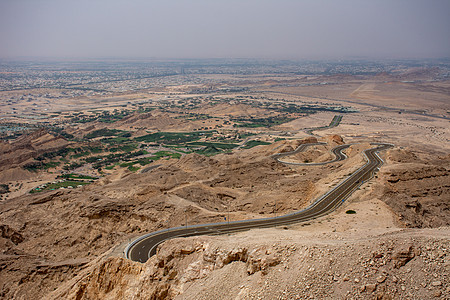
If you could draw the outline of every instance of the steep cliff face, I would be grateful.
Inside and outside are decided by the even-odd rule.
[[[205,278],[215,271],[223,268],[232,263],[238,263],[246,267],[246,274],[251,275],[255,273],[268,274],[269,270],[280,263],[293,250],[288,246],[274,246],[262,245],[255,247],[244,247],[234,246],[230,247],[212,246],[203,238],[195,238],[188,240],[173,240],[166,243],[159,250],[157,255],[144,264],[136,263],[122,258],[112,257],[103,259],[98,264],[93,264],[81,274],[54,292],[50,294],[50,298],[55,299],[65,298],[72,299],[172,299],[183,292],[187,286],[200,279]]]
[[[250,237],[244,233],[231,239],[227,237],[204,237],[172,240],[163,244],[156,255],[144,264],[136,263],[120,258],[106,258],[90,266],[72,280],[62,285],[55,291],[46,296],[50,299],[240,299],[258,299],[356,298],[398,299],[407,297],[427,299],[444,295],[450,291],[445,270],[449,263],[449,258],[445,251],[449,246],[449,229],[430,230],[425,233],[411,230],[372,236],[368,239],[356,234],[308,235],[309,239],[300,232],[273,229],[261,230],[264,238]]]
[[[69,288],[63,292],[56,292],[54,297],[49,297],[56,299],[66,298],[67,299],[127,299],[130,295],[131,291],[135,289],[137,284],[143,276],[144,270],[143,265],[119,258],[109,258],[88,269],[84,271],[82,275],[73,280],[68,283]],[[141,294],[142,298],[149,294]]]
[[[399,216],[406,226],[411,227],[433,227],[446,226],[450,225],[450,220],[447,215],[450,210],[450,157],[442,157],[432,160],[421,159],[413,153],[409,151],[396,150],[391,152],[388,158],[390,161],[390,165],[382,169],[381,178],[385,182],[383,199]]]

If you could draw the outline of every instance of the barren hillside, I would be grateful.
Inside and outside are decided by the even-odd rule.
[[[449,81],[445,69],[398,66],[375,75],[327,74],[306,75],[292,69],[272,74],[209,73],[210,69],[191,69],[197,73],[112,81],[106,75],[96,74],[105,79],[77,89],[28,88],[28,80],[24,90],[0,92],[8,100],[0,103],[5,117],[1,120],[2,138],[0,148],[0,299],[385,299],[449,299],[450,183]],[[160,245],[156,255],[143,264],[124,259],[123,250],[135,238],[156,230],[187,225],[269,217],[302,210],[366,163],[363,152],[377,142],[392,143],[394,147],[379,154],[385,163],[370,181],[364,182],[334,213],[306,223],[220,235],[173,239]],[[325,142],[282,159],[303,164],[331,161],[334,157],[331,151],[336,145],[349,144],[345,160],[324,165],[287,165],[275,160],[272,155],[294,151],[303,143]],[[337,116],[340,121],[336,126],[326,127]],[[34,80],[40,84],[40,77],[35,74]],[[66,76],[54,77],[65,82]]]
[[[163,247],[164,251],[181,251],[169,264],[156,261],[160,255],[143,266],[116,258],[108,259],[102,255],[114,246],[126,242],[130,237],[162,228],[184,225],[187,218],[189,224],[219,222],[231,211],[231,220],[254,218],[273,215],[277,200],[277,213],[286,213],[301,209],[340,179],[364,163],[360,152],[371,145],[365,144],[351,146],[346,152],[349,158],[342,162],[321,166],[290,167],[277,162],[269,156],[275,153],[295,149],[302,141],[281,141],[274,144],[239,151],[232,155],[220,155],[210,158],[194,154],[167,163],[147,173],[137,174],[126,173],[119,178],[107,177],[97,183],[78,190],[49,192],[34,196],[26,196],[1,203],[2,237],[3,293],[4,297],[41,297],[75,276],[75,286],[61,292],[88,298],[95,293],[111,297],[138,295],[142,297],[159,295],[176,296],[192,285],[186,292],[208,299],[208,290],[194,288],[202,280],[213,281],[212,276],[228,276],[225,272],[237,272],[243,276],[239,281],[227,281],[227,288],[239,290],[242,297],[276,295],[273,284],[282,284],[268,279],[280,268],[291,270],[284,275],[308,272],[302,264],[291,265],[288,261],[305,260],[306,248],[314,260],[310,262],[311,268],[326,272],[328,266],[320,264],[322,255],[337,264],[329,278],[324,275],[308,277],[297,289],[300,296],[308,292],[306,286],[311,286],[311,293],[319,293],[325,297],[343,296],[347,290],[361,295],[374,288],[370,284],[378,285],[378,292],[391,291],[394,282],[384,280],[377,283],[375,275],[387,277],[398,272],[394,266],[393,253],[396,247],[404,248],[403,241],[388,247],[383,236],[376,237],[382,249],[373,248],[378,264],[389,258],[392,262],[388,270],[368,273],[371,277],[366,276],[361,266],[355,264],[355,271],[344,275],[346,262],[337,262],[347,249],[330,250],[340,244],[348,244],[348,249],[364,249],[366,244],[374,245],[361,235],[362,240],[348,237],[355,225],[342,225],[338,215],[333,217],[336,227],[345,237],[333,236],[334,242],[324,239],[320,233],[312,245],[306,246],[296,234],[302,226],[294,226],[284,233],[282,228],[259,232],[257,236],[268,236],[256,244],[239,247],[236,241],[232,242],[233,248],[220,246],[220,240],[234,241],[234,235],[227,237],[193,239],[193,250],[184,250],[183,241]],[[350,202],[361,203],[364,211],[357,210],[358,218],[365,211],[372,210],[374,204],[368,201],[374,197],[384,201],[393,208],[393,212],[379,201],[375,205],[384,209],[383,214],[394,221],[386,225],[395,231],[397,226],[448,226],[448,187],[444,184],[448,175],[448,158],[422,164],[413,153],[394,149],[387,154],[388,163],[380,177],[353,196]],[[304,153],[309,159],[322,161],[333,145],[313,147]],[[410,198],[418,188],[417,181],[428,180],[429,192],[425,195],[418,195],[412,204]],[[327,285],[328,279],[332,282],[344,280],[349,287],[330,291],[320,288]],[[270,234],[280,231],[291,244],[271,242]],[[240,288],[242,279],[254,273],[261,275],[248,277],[252,285],[245,289]],[[429,241],[422,239],[411,254],[427,247]],[[369,263],[370,250],[359,255]],[[436,247],[446,248],[438,235]],[[104,280],[113,280],[115,288],[111,291],[106,287],[112,285]],[[101,272],[109,272],[116,267],[119,273],[107,275]],[[210,254],[209,243],[219,243]],[[398,295],[406,295],[399,286],[395,284]],[[404,192],[395,194],[397,198],[392,197],[393,188]],[[290,289],[288,295],[294,296],[296,289]],[[239,233],[236,238],[246,237],[246,233]],[[262,280],[269,283],[267,287],[259,284]],[[408,235],[407,246],[414,239]],[[149,278],[146,272],[157,272]],[[348,261],[355,261],[356,257],[347,257]],[[125,279],[123,289],[117,289]],[[292,280],[292,286],[301,283]],[[349,218],[341,211],[344,220]],[[313,283],[322,278],[319,285]],[[314,225],[320,227],[321,220]],[[441,285],[435,289],[442,291]]]

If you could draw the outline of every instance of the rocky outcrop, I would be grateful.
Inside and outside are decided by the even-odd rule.
[[[254,249],[243,247],[222,248],[212,247],[207,243],[195,238],[187,242],[183,240],[175,240],[169,241],[159,249],[158,253],[144,264],[133,262],[125,259],[113,257],[103,259],[100,263],[94,264],[63,287],[50,294],[50,299],[56,299],[60,298],[81,300],[86,299],[171,299],[182,293],[186,284],[204,278],[213,272],[233,263],[239,263],[246,264],[249,275],[259,272],[266,275],[270,268],[280,263],[281,249],[265,246],[261,246]]]
[[[6,255],[0,255],[0,288],[0,299],[47,299],[46,295],[51,291],[57,289],[62,283],[67,281],[76,276],[83,270],[88,262],[88,259],[74,259],[62,261],[46,261],[29,255],[21,251],[14,250],[6,252]]]
[[[55,151],[67,146],[70,142],[59,136],[55,136],[49,133],[46,130],[42,129],[34,132],[28,135],[22,136],[8,146],[1,147],[0,158],[0,169],[8,169],[21,164],[32,158],[35,158],[45,153]]]
[[[289,141],[282,141],[277,149],[276,153],[282,153],[291,152],[298,148],[299,146],[303,144],[316,143],[318,142],[317,138],[313,137],[308,137],[306,138],[301,140]]]
[[[281,259],[280,256],[270,250],[263,247],[255,249],[250,252],[246,261],[247,263],[247,270],[248,274],[253,274],[256,272],[260,271],[264,274],[267,274],[269,267],[275,266],[280,263]]]
[[[24,239],[22,235],[18,232],[13,229],[7,225],[0,225],[0,237],[3,238],[10,240],[13,244],[17,245],[22,242],[23,242]]]
[[[115,123],[116,127],[124,126],[143,127],[148,129],[152,129],[165,130],[172,128],[181,128],[183,123],[183,122],[178,119],[173,118],[167,114],[163,114],[155,115],[151,113],[135,113]]]
[[[400,248],[398,250],[397,248],[395,253],[393,254],[392,259],[396,268],[402,267],[403,266],[411,260],[417,255],[420,255],[420,249],[416,249],[413,245],[404,245]]]
[[[418,165],[411,168],[396,169],[390,172],[387,178],[388,183],[396,183],[400,181],[407,181],[422,180],[432,178],[445,177],[450,176],[450,173],[444,167],[438,166]]]
[[[327,142],[333,145],[340,145],[344,144],[344,140],[343,140],[342,136],[338,135],[328,135],[330,136],[326,136],[325,139]]]
[[[388,152],[388,157],[387,157],[390,162],[397,163],[411,163],[418,162],[418,158],[412,151],[404,149],[393,149]]]
[[[420,236],[415,235],[414,231],[393,233],[374,237],[366,240],[358,238],[350,242],[340,237],[333,241],[326,239],[318,243],[309,241],[284,242],[272,244],[261,240],[256,244],[231,241],[225,237],[200,237],[170,240],[158,247],[157,255],[151,258],[144,264],[136,263],[120,258],[105,258],[87,268],[72,280],[50,294],[47,298],[52,299],[243,299],[249,298],[292,299],[322,298],[331,299],[349,298],[360,299],[396,299],[411,298],[428,299],[441,296],[449,291],[450,287],[447,282],[445,269],[448,263],[448,256],[445,250],[448,246],[448,230],[428,232],[443,238]]]
[[[384,194],[382,198],[398,215],[400,220],[408,227],[434,227],[450,225],[450,220],[447,215],[450,210],[450,159],[442,159],[433,163],[405,163],[397,164],[385,169],[381,175],[382,179],[386,181],[384,188]],[[401,156],[396,160],[402,160]]]

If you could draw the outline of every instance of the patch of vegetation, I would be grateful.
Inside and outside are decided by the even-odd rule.
[[[91,180],[95,180],[99,178],[98,177],[94,177],[90,176],[77,174],[73,173],[69,173],[71,174],[66,174],[60,175],[56,178],[73,179]]]
[[[54,134],[59,135],[66,139],[71,140],[75,139],[73,135],[66,132],[65,132],[63,128],[57,127],[51,127],[50,129],[49,127],[49,131]]]
[[[150,157],[150,159],[157,160],[161,158],[168,157],[178,159],[182,156],[181,155],[180,153],[176,153],[167,151],[158,151]]]
[[[56,183],[45,184],[31,190],[30,193],[36,193],[46,191],[54,190],[62,188],[71,188],[69,187],[75,188],[81,185],[86,185],[90,183],[88,182],[67,180],[67,181],[56,182]]]
[[[248,137],[250,137],[256,135],[256,133],[248,132],[241,132],[243,133],[238,133],[239,138],[244,139]]]
[[[177,152],[185,154],[191,153],[191,151],[185,149],[188,148],[184,145],[177,146],[171,145],[169,145],[165,147],[172,149]],[[182,149],[184,150],[181,150]]]
[[[7,184],[0,184],[0,194],[5,194],[10,192],[9,185]]]
[[[70,157],[73,159],[79,158],[81,157],[90,155],[90,152],[88,151],[84,151],[86,152],[80,152],[75,154]]]
[[[238,146],[237,144],[229,143],[225,143],[207,142],[192,142],[187,144],[187,145],[192,146],[200,146],[213,147],[221,149],[232,149],[237,147]]]
[[[267,127],[267,128],[285,123],[292,121],[295,118],[281,117],[270,117],[266,118],[237,118],[232,121],[238,122],[236,123],[238,124],[234,124],[233,127],[254,128],[261,127]]]
[[[199,150],[195,150],[195,154],[196,153],[203,155],[210,156],[215,155],[221,153],[223,153],[223,150],[219,149],[214,146],[206,146],[206,147]]]
[[[282,112],[302,114],[313,114],[322,111],[328,111],[342,113],[347,113],[352,111],[348,107],[338,106],[333,106],[311,105],[305,105],[285,104],[281,104],[276,106],[267,107],[267,109],[271,109],[276,111],[278,112]]]
[[[51,159],[59,156],[64,157],[70,152],[73,150],[70,148],[63,148],[56,151],[48,152],[44,153],[38,157],[37,156],[36,160],[41,161],[48,159]]]
[[[102,167],[112,165],[110,164],[115,164],[121,161],[128,161],[135,157],[143,155],[148,154],[148,152],[144,150],[139,150],[139,151],[128,153],[112,153],[108,155],[95,157],[96,160],[94,164],[93,163],[93,168],[98,169]]]
[[[60,165],[60,162],[58,161],[51,161],[47,163],[46,164],[45,162],[44,169],[54,168]]]
[[[134,165],[139,164],[140,166],[144,166],[149,164],[157,160],[164,158],[171,158],[178,159],[182,156],[181,155],[180,153],[175,153],[167,151],[159,151],[152,155],[153,156],[143,158],[136,160],[127,162],[123,162],[118,165],[123,168],[127,168],[131,171],[134,172],[141,168],[140,167]],[[116,165],[114,165],[108,168],[106,169],[112,169]]]
[[[46,170],[50,168],[54,168],[60,165],[60,162],[58,161],[51,161],[46,163],[41,161],[37,161],[35,162],[31,162],[24,165],[23,168],[29,171],[35,171],[39,170],[44,169]]]
[[[142,158],[144,159],[140,159],[136,162],[138,163],[142,166],[148,165],[149,164],[153,162],[154,160],[150,158]]]
[[[190,113],[183,116],[179,116],[182,118],[186,118],[185,119],[193,121],[200,120],[205,120],[215,118],[215,117],[206,114],[194,113]]]
[[[103,157],[101,156],[93,156],[86,158],[83,160],[87,163],[93,163],[98,161],[102,161],[103,159]]]
[[[123,168],[132,166],[136,163],[134,162],[125,162],[127,163],[122,163],[118,165]]]
[[[84,165],[84,163],[72,162],[74,163],[68,164],[70,165],[66,165],[62,168],[65,170],[72,170],[80,167]]]
[[[138,145],[133,143],[129,143],[131,144],[125,144],[115,147],[109,149],[110,152],[120,152],[118,151],[125,152],[132,152],[132,151],[137,149]],[[144,150],[140,150],[144,152],[143,154],[146,154]]]
[[[184,144],[190,142],[196,141],[205,136],[208,137],[212,135],[215,131],[199,131],[195,132],[188,132],[184,133],[176,132],[159,132],[146,135],[134,139],[139,142],[156,143],[162,144],[177,145]]]
[[[91,152],[92,153],[96,153],[94,154],[100,153],[104,151],[103,147],[99,146],[94,147],[92,146],[88,147],[87,146],[87,150]]]
[[[113,123],[124,118],[132,113],[131,111],[123,110],[124,111],[114,110],[113,112],[105,111],[98,113],[94,116],[80,115],[72,117],[71,121],[75,123],[85,123],[97,121],[105,123]]]
[[[126,137],[118,136],[120,137],[110,138],[105,138],[101,140],[102,143],[106,143],[112,145],[122,144],[126,143],[130,143],[130,139]]]
[[[129,166],[128,169],[129,171],[134,172],[135,172],[140,169],[140,167],[134,166]]]
[[[99,137],[105,137],[114,136],[118,136],[122,131],[116,129],[112,129],[102,128],[103,129],[96,130],[85,135],[84,138],[87,139],[91,139]]]
[[[106,165],[105,169],[110,170],[111,170],[117,165],[115,164],[107,166]]]
[[[269,145],[272,143],[261,141],[255,140],[251,140],[247,142],[242,148],[247,149],[253,148],[253,147],[261,145]]]
[[[145,107],[145,108],[141,106],[139,106],[139,108],[137,110],[138,113],[144,113],[149,112],[157,108],[151,107]]]

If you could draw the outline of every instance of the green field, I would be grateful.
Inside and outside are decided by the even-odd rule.
[[[73,179],[90,180],[94,180],[98,179],[98,177],[94,177],[90,176],[82,175],[71,173],[69,174],[65,174],[58,176],[58,178]]]
[[[203,137],[209,137],[215,132],[211,131],[199,131],[197,132],[188,132],[184,133],[176,132],[159,132],[146,135],[136,138],[135,140],[140,142],[155,143],[160,143],[171,145],[178,145],[199,140]]]
[[[236,122],[237,123],[232,126],[236,127],[251,128],[265,127],[267,128],[289,122],[295,119],[291,118],[283,117],[269,117],[267,118],[239,118],[232,120]]]
[[[187,144],[189,146],[198,146],[215,147],[221,149],[232,149],[237,147],[238,146],[237,144],[227,143],[206,142],[192,142]]]
[[[88,182],[79,181],[75,181],[67,180],[69,181],[65,181],[56,183],[47,184],[45,185],[41,188],[35,188],[29,192],[32,193],[36,193],[45,191],[49,191],[58,189],[63,187],[64,188],[70,187],[75,188],[79,186],[80,185],[84,185],[91,184]]]
[[[269,145],[272,143],[262,141],[252,140],[250,141],[249,141],[241,148],[248,149],[253,148],[253,147],[261,145]]]

